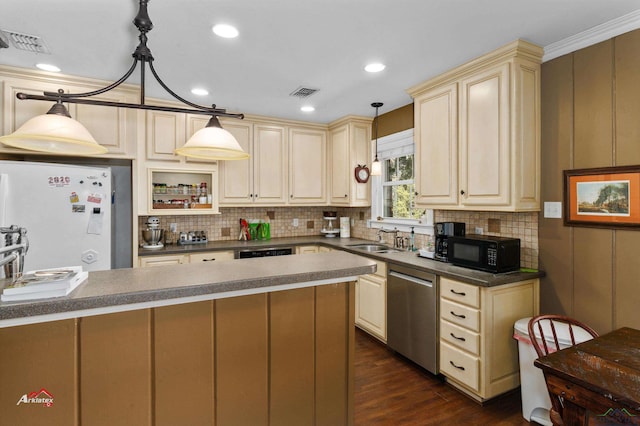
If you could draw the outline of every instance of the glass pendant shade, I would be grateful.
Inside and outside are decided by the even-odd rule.
[[[221,127],[217,117],[213,116],[210,120],[206,127],[199,130],[181,147],[173,151],[177,154],[195,158],[214,160],[241,160],[249,158],[249,154],[244,151],[232,134]]]
[[[107,152],[106,148],[98,144],[89,132],[83,125],[69,117],[65,107],[57,103],[47,114],[34,117],[26,122],[12,134],[0,137],[0,142],[9,146],[34,151],[70,155],[84,155],[103,154]]]
[[[381,176],[382,172],[382,168],[381,163],[376,157],[372,164],[371,168],[371,172],[370,175],[373,176]]]

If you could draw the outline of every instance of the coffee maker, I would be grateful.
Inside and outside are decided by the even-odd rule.
[[[441,261],[446,262],[448,261],[448,236],[465,236],[465,223],[459,222],[437,222],[435,225],[435,235],[436,241],[434,258]]]

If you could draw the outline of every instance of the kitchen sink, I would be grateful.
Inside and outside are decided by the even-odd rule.
[[[357,244],[348,246],[348,247],[355,249],[374,253],[395,253],[400,251],[395,249],[394,249],[382,244]]]

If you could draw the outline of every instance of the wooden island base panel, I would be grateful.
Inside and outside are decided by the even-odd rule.
[[[55,321],[0,329],[0,425],[109,425],[353,425],[354,282],[319,286]]]

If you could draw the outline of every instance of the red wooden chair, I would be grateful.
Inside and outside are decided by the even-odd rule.
[[[543,357],[553,352],[566,348],[568,343],[572,346],[576,344],[576,328],[581,329],[588,333],[593,337],[597,337],[598,333],[590,327],[579,321],[569,317],[558,315],[541,315],[532,318],[528,324],[529,337],[539,357]],[[554,425],[563,425],[562,416],[562,411],[563,403],[561,398],[557,398],[550,393],[552,407],[550,411],[550,418]],[[569,340],[561,343],[558,331],[560,327],[568,327]]]

